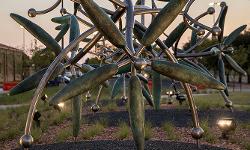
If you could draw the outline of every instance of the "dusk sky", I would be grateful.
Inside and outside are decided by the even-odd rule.
[[[55,0],[3,0],[0,6],[1,25],[0,32],[0,43],[1,43],[15,47],[22,47],[23,35],[22,29],[20,27],[15,21],[10,18],[9,13],[16,13],[25,17],[28,18],[27,12],[29,8],[34,8],[37,10],[42,10],[47,8],[57,1]],[[227,16],[225,29],[226,35],[236,28],[244,24],[250,25],[250,15],[249,17],[250,12],[249,8],[250,4],[250,0],[225,0],[229,7],[228,15]],[[60,15],[58,7],[57,9],[45,15],[40,15],[34,18],[29,18],[34,22],[39,25],[43,28],[53,36],[54,36],[58,33],[54,29],[56,25],[50,21],[51,18]],[[214,2],[210,0],[196,0],[190,11],[191,16],[195,17],[208,9],[209,3]],[[30,48],[31,42],[34,38],[27,32],[25,32],[26,48]],[[112,5],[106,0],[95,0],[98,4],[107,8],[112,8]],[[201,21],[207,25],[211,25],[213,21],[213,16],[207,16]],[[68,0],[64,0],[65,6],[69,12],[72,12],[73,3]],[[177,23],[181,22],[181,17],[178,18],[166,31],[167,34]],[[181,40],[181,44],[187,41],[190,37],[190,33],[188,31]],[[162,2],[157,2],[158,7],[162,7],[166,4]],[[86,30],[85,26],[81,26],[82,31]],[[217,6],[216,11],[217,15],[220,7]],[[147,5],[151,6],[151,3],[147,3]],[[147,16],[148,20],[152,17]],[[214,1],[217,2],[222,2],[220,1]]]

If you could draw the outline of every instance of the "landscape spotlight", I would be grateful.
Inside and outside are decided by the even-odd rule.
[[[59,103],[58,106],[62,109],[64,107],[64,103]]]
[[[229,134],[235,130],[236,128],[236,123],[234,119],[232,118],[221,118],[223,119],[219,119],[217,122],[217,124],[219,128],[222,132],[222,138],[227,139],[228,139]]]

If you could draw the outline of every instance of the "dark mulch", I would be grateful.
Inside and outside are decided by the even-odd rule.
[[[171,121],[175,126],[180,127],[191,127],[192,125],[191,113],[186,109],[175,109],[171,108],[173,109],[164,109],[156,111],[154,110],[146,110],[145,113],[145,117],[146,121],[151,122],[151,123],[153,127],[160,126],[164,123],[168,121]],[[231,117],[235,118],[237,122],[250,122],[250,112],[244,111],[234,111],[234,113],[232,113],[228,110],[227,109],[221,110],[217,109],[215,110],[210,110],[200,111],[198,112],[200,120],[207,119],[208,119],[210,125],[214,125],[219,118],[226,117]],[[106,120],[109,126],[117,126],[119,122],[123,121],[124,122],[129,122],[128,113],[127,111],[119,111],[115,112],[110,112],[102,113],[102,112],[94,114],[88,114],[83,116],[87,123],[93,123],[97,121],[99,121]]]
[[[103,140],[99,141],[87,141],[72,143],[74,142],[66,143],[61,143],[46,145],[39,145],[35,146],[30,150],[85,150],[134,150],[135,146],[133,141],[106,141],[108,140],[102,141]],[[147,141],[145,145],[145,149],[148,150],[196,150],[198,149],[196,145],[197,144],[187,143],[175,142],[163,141]],[[199,150],[226,150],[228,149],[211,146],[205,145],[201,145]]]

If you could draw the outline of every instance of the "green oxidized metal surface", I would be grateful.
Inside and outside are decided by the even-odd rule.
[[[180,82],[188,83],[196,85],[201,85],[205,87],[210,88],[221,90],[224,90],[226,86],[212,77],[200,71],[194,69],[185,65],[166,61],[153,61],[152,64],[152,69],[163,75],[167,76],[175,80],[182,81]]]
[[[129,85],[129,112],[130,124],[135,142],[138,150],[144,150],[144,140],[145,135],[144,122],[145,118],[144,113],[144,102],[142,93],[141,84],[139,78],[135,76],[133,76],[130,78]]]

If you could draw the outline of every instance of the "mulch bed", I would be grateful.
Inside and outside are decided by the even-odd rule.
[[[62,143],[43,145],[39,145],[35,146],[30,150],[136,150],[134,142],[129,140],[123,141],[119,141],[101,140],[97,140],[95,141],[90,141],[74,142]],[[200,145],[200,148],[197,148],[197,145],[192,143],[175,142],[167,141],[147,141],[145,145],[145,149],[148,150],[194,150],[198,149],[203,150],[228,150],[225,148],[221,148],[212,146],[204,145]]]
[[[61,130],[67,128],[71,126],[71,121],[68,119],[63,123],[57,126],[51,126],[47,131],[43,133],[39,139],[35,141],[33,149],[40,149],[42,150],[46,149],[50,150],[51,149],[55,150],[60,149],[103,149],[117,149],[128,150],[135,149],[134,144],[131,135],[123,140],[117,140],[116,134],[118,130],[117,126],[120,121],[129,123],[128,114],[126,111],[120,110],[113,112],[107,112],[105,113],[101,112],[94,114],[90,112],[84,114],[82,118],[85,120],[81,127],[81,133],[83,133],[97,121],[106,120],[108,125],[102,133],[86,141],[86,139],[82,139],[81,136],[76,140],[72,137],[68,137],[65,141],[65,143],[56,143],[56,137],[57,133]],[[151,110],[146,110],[145,113],[146,121],[148,121],[152,124],[152,128],[153,134],[150,140],[146,142],[146,149],[150,149],[154,150],[159,149],[169,149],[173,150],[178,149],[186,150],[191,149],[197,149],[195,142],[190,135],[190,130],[192,125],[191,119],[191,115],[189,111],[185,109],[178,109],[170,108],[157,111]],[[212,126],[219,117],[234,117],[239,122],[250,122],[250,112],[242,111],[235,111],[233,114],[227,110],[209,110],[205,111],[200,111],[198,116],[202,119],[208,119],[211,123]],[[238,150],[242,149],[241,146],[226,140],[219,139],[221,133],[216,127],[211,129],[218,140],[214,143],[209,143],[203,140],[201,142],[202,147],[199,149],[229,149]],[[162,124],[171,121],[176,126],[175,130],[181,137],[177,141],[179,142],[170,141],[166,133],[161,129]],[[14,149],[19,147],[18,143],[19,137],[18,138],[9,141],[1,142],[0,141],[0,145],[4,144],[0,149]],[[234,136],[235,139],[245,139],[250,138],[250,131],[246,131],[242,129],[237,130]]]
[[[181,109],[170,108],[166,109],[162,109],[157,111],[150,109],[146,110],[145,113],[145,119],[152,124],[153,127],[161,126],[163,123],[167,122],[171,122],[177,127],[191,127],[192,125],[192,120],[191,113],[186,109]],[[208,121],[211,126],[215,125],[218,119],[225,117],[233,117],[239,123],[246,122],[250,123],[250,112],[244,111],[237,111],[231,112],[227,109],[214,109],[212,110],[198,111],[200,121],[201,120],[207,120],[208,118]],[[115,112],[95,113],[90,113],[83,116],[83,117],[87,122],[85,123],[93,123],[97,121],[104,120],[106,120],[109,126],[117,126],[117,125],[120,121],[129,122],[128,112],[126,111],[117,111]]]

